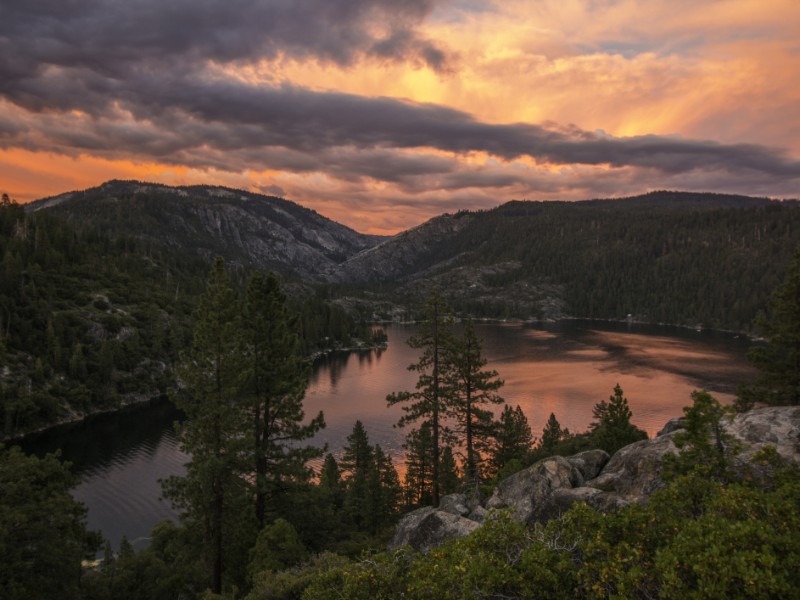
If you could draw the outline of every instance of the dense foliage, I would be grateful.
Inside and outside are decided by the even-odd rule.
[[[580,434],[568,432],[552,414],[537,442],[521,409],[505,406],[496,421],[486,407],[497,402],[498,373],[486,370],[475,335],[453,336],[440,298],[415,345],[423,354],[412,368],[421,374],[417,391],[395,394],[389,401],[409,402],[405,421],[419,423],[407,439],[406,485],[403,491],[391,460],[356,421],[342,457],[327,455],[318,474],[308,468],[307,459],[322,453],[301,443],[322,424],[321,416],[304,425],[301,400],[308,374],[304,355],[318,339],[305,337],[305,316],[342,324],[341,336],[353,331],[320,290],[293,315],[276,277],[252,278],[216,262],[201,296],[197,265],[150,252],[143,243],[72,230],[44,215],[26,215],[13,203],[5,200],[0,208],[0,244],[4,273],[0,286],[3,423],[10,432],[97,408],[117,406],[125,395],[167,390],[178,371],[185,389],[178,397],[188,419],[182,430],[183,446],[193,455],[185,478],[168,483],[166,493],[184,513],[180,524],[164,522],[154,527],[149,547],[136,554],[126,541],[118,550],[107,548],[101,567],[81,570],[80,560],[96,551],[96,537],[85,532],[84,509],[67,494],[73,479],[56,457],[34,458],[0,447],[0,591],[2,598],[247,598],[254,600],[301,598],[581,598],[794,597],[800,587],[800,470],[768,447],[746,462],[720,422],[730,412],[706,392],[695,392],[683,420],[684,431],[673,438],[681,453],[664,463],[668,485],[642,505],[631,505],[606,515],[581,504],[547,523],[530,527],[497,512],[476,532],[422,556],[405,549],[381,552],[401,510],[473,484],[479,464],[482,485],[489,486],[543,457],[601,447],[611,452],[644,436],[635,426],[622,388],[595,404],[592,428]],[[780,375],[759,383],[770,401],[794,403],[798,259],[770,304],[765,373]],[[682,256],[678,241],[657,257]],[[791,206],[762,204],[765,213],[789,211]],[[715,208],[722,219],[726,210],[751,211],[751,205]],[[509,206],[504,211],[530,210],[529,205]],[[460,467],[455,456],[464,449],[466,459]],[[588,211],[606,207],[587,203]]]
[[[748,356],[760,372],[758,379],[740,390],[737,405],[743,409],[749,408],[757,401],[773,404],[800,404],[800,248],[798,248],[782,282],[771,294],[768,306],[768,312],[759,314],[756,324],[758,330],[766,339],[766,343],[753,346]]]
[[[105,231],[75,229],[46,212],[27,213],[5,195],[0,210],[0,439],[101,410],[114,410],[123,405],[166,394],[174,384],[178,353],[190,343],[191,315],[204,284],[209,263],[142,240],[109,237]],[[324,290],[293,286],[299,316],[294,325],[302,351],[307,354],[358,343],[372,343],[372,329],[326,299]],[[235,285],[242,287],[249,274],[235,270]]]
[[[89,539],[85,531],[85,508],[70,496],[69,491],[74,482],[67,465],[61,463],[57,456],[49,455],[41,459],[24,455],[18,448],[5,449],[0,444],[0,558],[0,597],[9,600],[46,600],[56,597],[67,600],[78,598],[81,564]]]
[[[437,235],[428,240],[427,250],[414,268],[447,290],[447,299],[457,312],[477,317],[528,318],[566,314],[578,318],[624,319],[630,316],[639,321],[750,331],[757,312],[764,307],[800,242],[800,204],[734,196],[672,192],[656,192],[635,198],[578,202],[510,202],[490,211],[451,214],[453,233]],[[413,296],[419,284],[400,289]],[[389,281],[378,289],[390,290]]]
[[[480,598],[768,598],[796,596],[800,578],[800,544],[794,532],[800,524],[800,470],[796,463],[783,461],[769,445],[753,457],[751,468],[739,464],[738,477],[707,477],[724,463],[724,471],[731,476],[736,452],[717,454],[715,437],[704,435],[714,430],[722,414],[707,393],[697,393],[694,404],[686,412],[691,423],[681,443],[683,450],[674,462],[683,469],[664,489],[653,494],[645,505],[633,504],[605,515],[580,503],[558,518],[529,527],[504,513],[497,513],[472,535],[449,542],[425,556],[405,550],[368,556],[320,571],[315,564],[308,567],[303,599],[364,598],[459,599]]]

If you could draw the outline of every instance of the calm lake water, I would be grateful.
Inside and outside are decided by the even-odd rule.
[[[617,383],[622,386],[633,413],[633,421],[652,437],[671,417],[680,416],[692,390],[707,389],[723,402],[732,402],[737,384],[754,374],[745,356],[749,341],[729,334],[663,327],[578,321],[568,321],[543,325],[511,324],[481,324],[476,327],[490,365],[506,382],[500,393],[510,405],[521,405],[536,435],[540,432],[551,412],[574,433],[586,430],[592,419],[592,407],[601,400],[608,399]],[[24,442],[25,451],[40,453],[61,449],[63,457],[71,462],[80,482],[72,493],[89,507],[89,528],[100,529],[116,548],[124,535],[138,547],[145,545],[150,528],[161,519],[177,517],[169,505],[160,499],[159,479],[182,473],[186,456],[179,450],[172,425],[179,414],[166,402],[120,413],[93,417],[82,423],[57,428]],[[384,399],[388,393],[414,389],[416,375],[406,369],[419,355],[405,344],[414,326],[389,325],[389,347],[382,351],[338,353],[317,362],[305,401],[307,418],[324,410],[327,426],[312,442],[338,454],[356,419],[363,421],[372,442],[380,444],[401,467],[404,430],[392,427],[403,413],[399,406],[388,408]]]

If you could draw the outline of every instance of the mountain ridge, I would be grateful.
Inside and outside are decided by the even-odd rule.
[[[487,210],[446,213],[390,237],[364,235],[287,200],[212,185],[174,187],[138,182],[111,181],[97,188],[48,198],[33,204],[28,210],[47,210],[80,226],[99,228],[113,236],[132,236],[174,251],[192,252],[207,260],[218,254],[233,265],[280,272],[307,282],[335,288],[335,300],[369,320],[393,319],[419,304],[431,288],[438,287],[460,315],[491,318],[557,319],[566,317],[620,319],[747,331],[778,281],[795,248],[800,246],[800,204],[795,200],[774,200],[727,194],[657,191],[639,196],[579,201],[511,201]]]
[[[59,215],[79,227],[89,226],[100,227],[112,235],[128,235],[196,252],[208,260],[218,253],[229,261],[243,266],[274,270],[307,278],[382,240],[381,236],[363,234],[323,216],[312,210],[282,198],[217,186],[169,186],[136,181],[113,180],[96,187],[37,200],[25,206],[28,211],[47,210]]]

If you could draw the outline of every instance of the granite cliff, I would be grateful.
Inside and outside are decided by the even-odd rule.
[[[501,482],[483,506],[460,493],[443,497],[439,508],[423,507],[407,515],[401,520],[389,545],[390,549],[406,545],[425,553],[452,538],[466,536],[479,528],[493,509],[508,509],[515,518],[530,524],[545,521],[564,512],[577,502],[583,502],[600,511],[611,511],[633,503],[645,503],[651,494],[665,485],[661,476],[665,455],[678,452],[673,439],[682,430],[678,420],[673,420],[654,439],[640,441],[623,448],[610,457],[601,450],[592,450],[569,457],[555,456],[541,460]],[[724,429],[744,448],[738,460],[746,461],[766,445],[772,446],[782,458],[800,463],[800,405],[756,409],[724,421]]]

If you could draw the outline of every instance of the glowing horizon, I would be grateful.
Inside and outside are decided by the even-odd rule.
[[[542,1],[414,0],[402,3],[362,0],[334,6],[324,1],[242,3],[237,0],[188,3],[182,12],[150,0],[132,6],[104,0],[65,7],[60,3],[8,0],[0,32],[0,190],[23,202],[98,185],[110,179],[136,179],[171,185],[211,184],[282,196],[365,233],[395,233],[444,212],[491,207],[513,199],[578,199],[635,195],[656,189],[726,192],[783,198],[800,196],[800,4],[791,0],[711,0],[700,5],[683,0]]]

